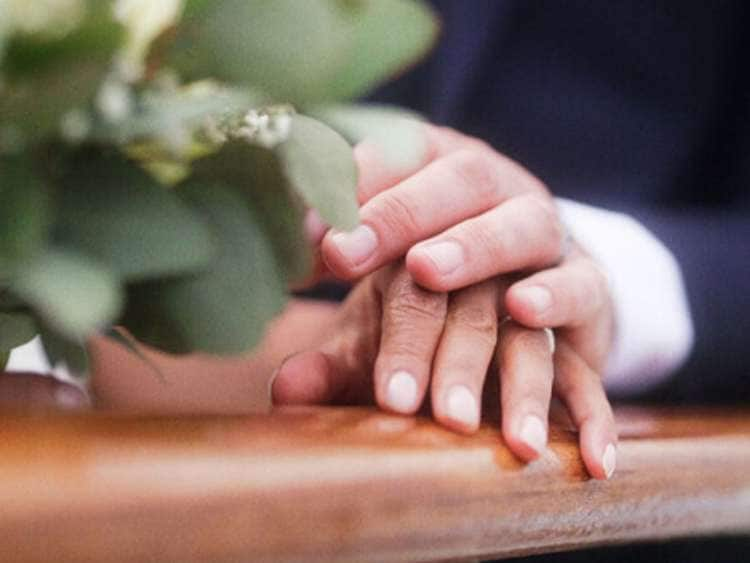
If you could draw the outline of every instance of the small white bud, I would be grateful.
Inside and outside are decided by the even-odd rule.
[[[60,125],[61,134],[64,139],[72,143],[78,143],[84,140],[89,134],[91,130],[91,119],[88,113],[80,109],[75,109],[66,113],[61,120]]]

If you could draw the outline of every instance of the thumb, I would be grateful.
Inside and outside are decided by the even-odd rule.
[[[89,407],[89,401],[86,395],[80,390],[72,385],[58,381],[52,377],[29,373],[12,373],[0,372],[0,411],[14,411],[29,412],[63,410],[81,410]]]

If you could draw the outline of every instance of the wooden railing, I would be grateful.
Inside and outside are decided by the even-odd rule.
[[[542,459],[525,466],[505,449],[494,426],[487,424],[475,437],[462,437],[438,427],[428,420],[388,416],[371,409],[315,409],[279,411],[269,416],[222,418],[135,419],[105,415],[53,417],[0,416],[0,561],[80,562],[131,561],[422,561],[455,560],[533,553],[639,540],[722,533],[750,533],[750,411],[738,412],[618,409],[617,414],[621,438],[616,476],[609,482],[593,481],[585,474],[572,432],[553,427],[550,447]]]

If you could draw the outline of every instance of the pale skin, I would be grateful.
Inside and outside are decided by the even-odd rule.
[[[522,459],[532,461],[544,451],[551,397],[562,399],[580,431],[581,454],[592,477],[605,478],[612,474],[617,438],[612,413],[599,376],[610,348],[612,313],[605,277],[595,263],[574,243],[561,261],[565,235],[549,192],[538,179],[482,142],[443,128],[424,126],[429,145],[425,159],[410,170],[393,171],[383,164],[376,148],[365,142],[354,150],[360,170],[361,229],[353,234],[328,231],[320,242],[321,255],[334,276],[357,282],[347,300],[339,306],[298,302],[275,323],[266,340],[252,356],[220,365],[206,358],[177,360],[156,355],[151,356],[182,376],[166,386],[150,375],[149,393],[141,393],[137,380],[124,386],[125,372],[145,371],[130,359],[112,356],[122,352],[101,341],[93,343],[94,357],[100,368],[94,379],[95,397],[107,406],[125,405],[147,410],[244,412],[247,408],[247,371],[267,373],[286,356],[274,381],[273,396],[278,404],[375,401],[381,408],[407,415],[415,413],[429,395],[435,420],[458,432],[471,433],[479,426],[482,391],[487,375],[499,377],[503,435],[509,447]],[[555,328],[556,348],[553,355],[544,327]],[[216,374],[222,377],[221,396],[216,396]],[[214,367],[213,378],[200,376],[210,364]]]
[[[553,200],[544,185],[529,172],[480,141],[445,128],[426,126],[428,149],[425,160],[412,169],[391,173],[373,146],[363,143],[355,151],[360,171],[361,226],[352,233],[327,232],[320,243],[323,261],[337,278],[360,280],[343,307],[339,329],[329,341],[287,360],[280,370],[273,389],[276,403],[309,403],[354,400],[371,395],[380,407],[397,413],[414,414],[429,394],[434,418],[456,431],[470,433],[478,428],[483,385],[493,358],[499,368],[503,435],[512,451],[529,462],[540,455],[546,444],[549,407],[553,394],[563,400],[580,431],[581,452],[592,476],[605,479],[614,469],[617,437],[613,417],[599,376],[610,348],[613,320],[606,279],[598,265],[573,243],[561,261],[566,241]],[[557,351],[552,355],[545,327],[556,328]],[[363,382],[362,373],[373,376]]]

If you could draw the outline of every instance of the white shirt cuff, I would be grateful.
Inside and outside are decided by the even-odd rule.
[[[615,316],[615,337],[603,377],[608,392],[614,395],[634,394],[651,387],[667,378],[685,362],[692,348],[694,333],[688,302],[680,268],[672,253],[645,227],[629,216],[558,198],[557,203],[562,220],[574,240],[600,264],[608,275]]]

